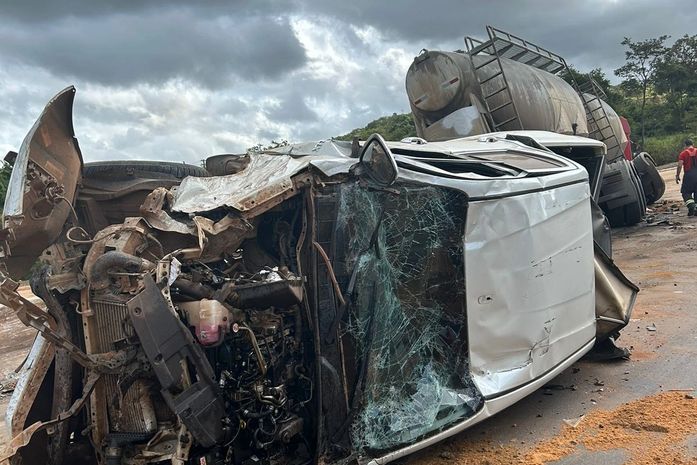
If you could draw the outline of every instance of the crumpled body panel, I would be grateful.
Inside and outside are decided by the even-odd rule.
[[[499,395],[529,382],[555,367],[595,336],[594,289],[593,275],[587,271],[593,266],[593,237],[589,225],[590,209],[588,184],[577,184],[537,193],[469,203],[465,258],[466,262],[467,304],[471,367],[473,378],[485,397]]]
[[[3,211],[0,238],[3,242],[5,263],[11,276],[20,279],[24,277],[44,249],[52,244],[59,236],[71,212],[71,208],[81,176],[82,156],[72,126],[72,106],[76,88],[71,86],[58,93],[47,105],[23,141],[16,158],[7,190]]]
[[[249,164],[241,172],[231,175],[205,178],[189,177],[185,178],[177,190],[172,210],[185,213],[193,213],[212,210],[224,206],[232,207],[239,211],[246,211],[267,200],[282,194],[292,188],[291,176],[307,165],[307,161],[299,160],[290,157],[259,154],[250,158]]]
[[[628,279],[603,250],[596,246],[595,260],[596,302],[597,330],[597,336],[598,340],[607,338],[626,326],[629,322],[639,288]]]

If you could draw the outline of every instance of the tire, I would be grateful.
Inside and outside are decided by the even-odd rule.
[[[614,228],[634,225],[638,223],[642,220],[643,215],[640,204],[636,202],[631,203],[606,212],[606,216],[611,227]]]
[[[632,162],[622,159],[610,165],[612,177],[606,177],[613,180],[609,182],[610,190],[609,196],[615,196],[601,205],[604,210],[610,224],[613,227],[631,226],[638,223],[644,218],[646,210],[646,201],[643,189],[637,172]]]
[[[91,235],[111,224],[119,224],[127,217],[141,217],[140,207],[150,192],[161,187],[168,189],[181,183],[182,179],[188,176],[201,177],[211,176],[204,168],[181,163],[132,160],[85,163],[83,167],[83,178],[78,200],[78,210],[82,216],[81,224]]]
[[[124,181],[136,179],[161,179],[180,180],[187,176],[202,177],[209,177],[208,171],[201,167],[189,164],[170,162],[161,162],[137,160],[124,160],[122,161],[107,161],[86,163],[83,167],[83,177],[91,179],[101,179],[109,181]]]
[[[627,226],[631,226],[636,224],[640,222],[645,214],[645,210],[642,210],[640,205],[636,203],[634,203],[624,206],[624,224]]]
[[[606,216],[611,227],[614,228],[624,226],[625,216],[624,207],[619,207],[605,212]]]
[[[632,163],[630,161],[629,166],[630,178],[634,193],[635,201],[624,206],[624,224],[627,226],[631,226],[637,224],[645,217],[647,204],[641,182],[638,174]]]
[[[632,186],[634,187],[636,198],[638,201],[641,212],[641,219],[645,216],[647,205],[647,203],[640,177],[637,171],[632,163],[628,162],[630,170],[631,176]]]
[[[646,200],[649,205],[654,203],[662,197],[665,192],[665,183],[659,173],[655,163],[651,156],[647,152],[642,152],[635,157],[632,162],[639,175]]]

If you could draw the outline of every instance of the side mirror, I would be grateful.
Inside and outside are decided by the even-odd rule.
[[[387,146],[383,138],[378,134],[372,134],[365,143],[359,157],[359,164],[361,168],[361,173],[365,173],[372,181],[382,187],[387,187],[393,184],[397,178],[398,174],[398,170],[396,162],[393,155]]]

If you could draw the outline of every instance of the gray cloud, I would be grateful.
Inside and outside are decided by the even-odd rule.
[[[44,0],[23,0],[19,1],[8,1],[0,3],[0,16],[7,18],[12,18],[28,23],[46,22],[68,17],[83,18],[92,18],[117,14],[147,13],[167,11],[174,9],[191,11],[193,16],[211,15],[215,16],[224,15],[245,16],[251,14],[274,15],[280,15],[288,10],[296,2],[290,2],[274,0],[198,0],[194,2],[187,0],[169,0],[165,1],[151,0],[101,0],[97,1],[81,0],[56,0],[48,2]]]
[[[404,76],[413,56],[422,48],[454,50],[463,47],[463,35],[483,36],[486,23],[497,26],[563,55],[567,61],[582,69],[602,67],[610,76],[625,56],[619,43],[625,35],[638,39],[671,33],[676,37],[692,32],[697,16],[692,0],[591,0],[573,3],[556,0],[517,1],[407,0],[396,2],[365,0],[251,0],[152,1],[138,0],[74,0],[52,1],[27,0],[0,2],[0,131],[0,152],[17,147],[48,99],[67,84],[76,84],[75,127],[86,160],[129,158],[183,160],[195,163],[213,153],[238,152],[257,143],[267,144],[271,139],[310,140],[343,134],[378,117],[409,109],[404,89]]]
[[[0,55],[8,59],[45,68],[58,76],[67,76],[105,84],[123,86],[140,82],[156,83],[175,78],[182,78],[213,88],[234,85],[235,78],[250,79],[273,79],[300,67],[306,62],[305,51],[294,35],[287,18],[271,18],[256,16],[237,18],[226,16],[215,18],[196,18],[187,10],[167,10],[159,13],[152,11],[140,15],[118,13],[98,18],[82,18],[66,17],[34,28],[18,22],[0,23]]]
[[[317,115],[306,103],[303,95],[297,92],[293,92],[283,99],[278,106],[267,111],[267,115],[280,122],[300,122],[304,123],[318,120],[317,119]]]
[[[400,39],[415,43],[420,47],[435,48],[440,44],[455,49],[464,47],[463,36],[485,37],[484,25],[489,24],[529,40],[562,55],[571,63],[583,68],[617,66],[624,56],[620,44],[624,36],[640,39],[673,33],[677,36],[692,31],[697,20],[697,11],[694,0],[675,0],[660,2],[652,0],[591,0],[574,2],[554,0],[499,0],[477,1],[447,0],[403,0],[399,2],[364,0],[311,0],[304,8],[305,13],[320,12],[359,25],[371,25],[393,40]]]

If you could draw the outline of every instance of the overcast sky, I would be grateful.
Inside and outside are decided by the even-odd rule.
[[[637,40],[667,34],[677,37],[695,32],[697,13],[694,0],[522,0],[518,1],[422,0],[300,0],[283,2],[270,0],[216,0],[152,2],[141,0],[0,0],[0,152],[17,148],[48,99],[71,83],[77,87],[74,111],[75,129],[85,161],[132,158],[188,161],[195,163],[211,154],[243,151],[246,147],[276,139],[303,141],[341,135],[380,116],[410,110],[404,89],[404,76],[413,58],[422,48],[452,50],[463,48],[464,35],[482,36],[488,23],[523,37],[562,55],[580,70],[601,67],[609,74],[624,61],[621,40],[625,35]]]

